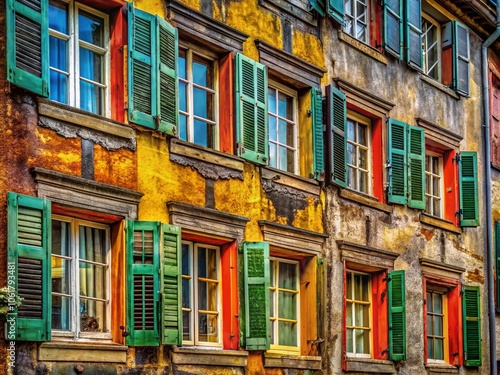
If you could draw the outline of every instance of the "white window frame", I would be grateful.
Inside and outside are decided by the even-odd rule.
[[[367,358],[372,358],[373,348],[373,315],[372,286],[372,275],[368,273],[347,269],[346,272],[346,303],[353,303],[352,314],[352,322],[355,323],[355,310],[354,305],[364,301],[359,301],[352,299],[348,299],[347,286],[347,274],[351,274],[354,280],[354,275],[365,275],[369,277],[368,285],[367,287],[368,291],[369,317],[369,353],[356,353],[356,341],[354,335],[352,340],[354,352],[347,352],[348,357]],[[347,341],[348,328],[346,319],[345,325],[346,335],[346,339]],[[356,326],[349,326],[349,330],[351,327],[353,330],[357,329]],[[354,290],[352,290],[352,295],[354,299]],[[354,289],[354,282],[351,283]],[[347,311],[345,312],[347,316]]]
[[[447,290],[437,287],[428,284],[427,288],[426,293],[439,294],[442,296],[442,306],[443,314],[442,312],[443,346],[443,360],[427,358],[428,363],[432,363],[441,364],[447,363],[447,359],[449,354],[448,344],[449,346],[447,333],[448,331],[448,301]],[[425,334],[425,340],[428,340],[429,336],[429,328],[427,325],[427,330]],[[426,303],[430,303],[427,300],[427,296],[425,296],[426,300]],[[429,314],[426,310],[426,317]],[[428,358],[428,352],[427,355]]]
[[[364,4],[361,0],[344,0],[344,8],[345,16],[344,20],[343,31],[357,40],[368,45],[370,41],[370,12],[371,0],[364,0]],[[358,38],[356,34],[357,25],[361,16],[361,14],[357,14],[357,4],[358,2],[363,4],[365,8],[365,21],[366,19],[365,28],[365,40]],[[354,3],[354,10],[353,14],[348,13],[346,7],[347,1],[351,1],[351,3]],[[348,23],[351,23],[351,29],[352,33],[349,33],[348,28]]]
[[[438,158],[438,168],[439,170],[437,175],[431,171],[429,171],[425,167],[426,186],[425,191],[426,203],[426,207],[427,205],[427,199],[436,200],[440,200],[440,215],[437,215],[433,212],[427,211],[427,207],[426,208],[425,212],[430,215],[440,218],[444,218],[444,201],[445,197],[444,192],[444,174],[443,159],[443,155],[426,149],[425,156],[425,165],[427,165],[427,158]],[[427,189],[429,179],[431,179],[431,187],[432,185],[432,180],[439,177],[439,196],[434,195],[430,193]]]
[[[266,95],[269,95],[269,89],[276,91],[276,112],[278,112],[278,93],[280,92],[292,98],[293,100],[293,119],[291,120],[281,117],[276,113],[272,113],[268,111],[268,116],[271,116],[279,120],[280,119],[288,123],[293,123],[293,145],[282,144],[278,142],[278,123],[276,128],[277,136],[277,141],[271,141],[269,133],[268,145],[270,143],[276,144],[277,148],[276,161],[276,169],[283,170],[279,168],[279,146],[283,146],[294,151],[293,161],[294,165],[293,172],[289,173],[299,174],[299,169],[298,162],[299,158],[298,121],[298,95],[297,91],[277,82],[269,80],[268,85],[268,90]]]
[[[71,274],[71,294],[72,298],[71,309],[71,331],[52,329],[53,340],[71,338],[85,340],[85,339],[112,340],[111,327],[111,307],[112,303],[111,290],[111,251],[110,228],[108,225],[80,219],[57,215],[52,215],[52,220],[69,223],[70,227],[70,245],[72,257],[65,257],[56,255],[56,257],[71,261],[70,276]],[[79,250],[79,243],[78,238],[80,225],[97,229],[104,230],[106,234],[105,247],[107,255],[106,259],[107,267],[105,278],[109,282],[105,289],[107,303],[106,306],[106,326],[109,327],[109,332],[84,332],[80,331],[80,288],[79,261],[80,263]],[[59,294],[52,292],[52,295]]]
[[[435,79],[439,82],[443,81],[442,80],[442,61],[441,63],[442,48],[441,25],[434,19],[430,16],[423,12],[422,13],[422,22],[427,22],[436,28],[436,35],[437,39],[434,44],[437,44],[437,57],[438,55],[437,64],[437,79],[429,75],[429,68],[427,58],[427,53],[430,49],[427,44],[426,35],[428,29],[424,30],[422,26],[422,46],[423,68],[423,73],[430,77],[430,78]]]
[[[67,73],[51,67],[50,69],[64,74],[68,76],[67,93],[68,105],[76,108],[80,108],[80,77],[79,48],[82,43],[90,51],[97,52],[102,55],[104,64],[102,73],[104,84],[98,84],[92,81],[90,81],[103,89],[103,112],[101,115],[109,118],[111,114],[110,97],[110,52],[109,17],[108,15],[93,8],[72,0],[54,0],[55,3],[67,4],[68,20],[68,26],[69,36],[51,29],[49,29],[49,35],[68,42],[68,75]],[[78,36],[78,15],[80,10],[84,11],[103,19],[103,35],[104,47],[98,47],[82,41],[77,40]]]
[[[356,170],[357,188],[354,188],[348,185],[348,188],[363,194],[372,195],[372,166],[373,162],[372,147],[371,120],[368,118],[350,110],[347,110],[347,120],[355,123],[356,138],[359,139],[357,132],[358,132],[358,124],[366,125],[366,132],[367,146],[362,145],[357,142],[352,141],[347,138],[347,129],[346,130],[346,142],[354,146],[356,150],[356,161],[359,161],[359,148],[363,149],[367,151],[367,166],[366,170],[361,169],[358,165],[354,165],[346,163],[348,169],[352,168]],[[367,173],[367,191],[365,192],[361,191],[359,187],[359,170]],[[349,181],[349,173],[348,175],[348,183]],[[345,127],[347,128],[347,122]]]
[[[275,353],[290,354],[300,354],[300,346],[301,342],[300,329],[301,322],[300,315],[300,276],[300,266],[299,261],[275,257],[270,257],[270,268],[273,261],[276,267],[274,271],[275,280],[270,282],[270,291],[275,291],[275,299],[274,303],[275,311],[271,311],[270,321],[276,321],[273,338],[277,338],[279,334],[278,323],[280,319],[277,316],[279,292],[282,288],[278,287],[279,276],[278,272],[279,268],[279,263],[283,263],[294,264],[296,267],[296,281],[297,289],[296,293],[297,299],[296,312],[297,320],[296,318],[297,332],[297,346],[287,346],[271,343],[270,350]],[[289,292],[291,290],[283,289]]]
[[[220,150],[219,127],[219,65],[217,55],[207,50],[202,50],[197,46],[185,41],[179,41],[179,50],[186,50],[186,79],[178,77],[178,81],[186,84],[186,111],[182,111],[179,107],[179,114],[186,116],[186,139],[187,142],[194,143],[194,120],[198,119],[203,122],[211,124],[212,128],[213,149]],[[193,89],[195,85],[193,82],[193,74],[192,69],[193,55],[196,55],[204,59],[211,60],[213,69],[213,89],[209,89],[200,85],[202,90],[212,93],[214,102],[213,105],[213,120],[205,119],[194,115],[194,96]]]
[[[222,345],[222,300],[221,295],[222,287],[220,256],[221,248],[217,246],[189,241],[182,241],[182,244],[188,246],[191,259],[190,270],[190,277],[182,274],[182,278],[190,280],[189,284],[191,309],[187,308],[182,308],[183,313],[184,312],[191,310],[191,318],[189,330],[191,340],[182,340],[182,344],[188,346],[197,346],[205,348],[209,347],[216,348],[220,348]],[[198,315],[199,311],[198,306],[198,258],[197,251],[199,247],[217,250],[216,251],[217,279],[218,288],[217,289],[217,332],[218,342],[216,343],[200,341],[199,336]]]

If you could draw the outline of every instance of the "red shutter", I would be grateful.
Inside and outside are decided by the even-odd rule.
[[[456,366],[460,366],[462,363],[463,351],[460,349],[463,347],[462,342],[462,318],[460,290],[462,288],[458,285],[450,289],[447,295],[448,299],[448,325],[449,347],[449,364]]]
[[[124,56],[123,45],[128,43],[127,40],[127,22],[124,7],[120,7],[111,13],[110,22],[111,26],[110,41],[110,84],[111,106],[111,118],[117,121],[124,122],[125,116],[125,112],[124,103],[125,99],[124,94]]]
[[[490,126],[491,148],[491,161],[493,165],[500,168],[500,80],[497,76],[490,72],[491,81],[490,90]]]
[[[221,261],[222,283],[222,317],[223,347],[224,350],[239,350],[239,321],[238,317],[239,313],[238,302],[238,277],[237,254],[237,249],[236,241],[221,247]]]
[[[423,309],[423,321],[424,329],[423,333],[424,347],[424,363],[428,363],[428,353],[427,332],[427,307],[426,302],[427,304],[426,295],[427,285],[427,281],[424,277],[423,284],[423,299],[422,303]]]
[[[389,359],[387,348],[389,347],[388,336],[388,310],[387,297],[388,293],[387,288],[387,271],[372,274],[372,298],[373,344],[373,359],[382,359],[386,360]]]
[[[459,209],[459,200],[458,173],[457,164],[455,160],[456,154],[455,150],[448,150],[443,153],[443,171],[444,193],[444,218],[452,222],[458,226],[459,217],[455,214]]]
[[[230,154],[234,154],[234,142],[235,138],[234,131],[234,120],[233,116],[234,110],[234,82],[233,59],[233,54],[229,53],[220,60],[219,67],[219,104],[220,108],[219,112],[220,130],[220,151]]]

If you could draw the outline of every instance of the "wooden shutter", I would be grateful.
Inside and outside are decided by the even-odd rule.
[[[460,153],[459,166],[460,204],[460,226],[479,226],[479,211],[478,188],[477,152],[468,152],[464,151]]]
[[[128,46],[129,50],[128,67],[128,113],[129,121],[141,125],[154,129],[156,129],[156,117],[158,110],[157,105],[158,101],[157,92],[159,87],[156,69],[157,65],[156,22],[156,17],[151,14],[135,9],[132,2],[128,4]]]
[[[247,350],[266,350],[270,348],[270,278],[269,245],[267,242],[245,242],[243,245],[243,253],[244,275],[243,279],[244,287],[244,302],[245,338]]]
[[[22,305],[8,313],[7,339],[25,341],[47,341],[51,339],[51,202],[43,199],[8,192],[8,248],[7,285],[10,291],[15,291],[22,299]]]
[[[470,60],[469,37],[469,29],[464,25],[455,20],[452,21],[453,49],[453,88],[462,95],[469,96],[470,74]]]
[[[314,88],[311,91],[312,119],[313,134],[314,164],[314,178],[322,181],[324,178],[324,143],[323,126],[322,93],[320,89]]]
[[[327,123],[328,144],[329,154],[329,175],[330,181],[340,186],[345,187],[347,183],[347,154],[346,131],[346,99],[345,94],[330,84],[326,89],[327,113],[326,123]]]
[[[159,111],[158,116],[159,130],[169,134],[176,135],[178,123],[178,82],[177,78],[178,74],[178,38],[177,29],[172,26],[160,17],[156,17],[158,26],[157,31],[157,49],[159,57],[158,67],[159,66],[157,87],[160,89],[157,95],[159,100],[158,107]]]
[[[325,9],[325,0],[310,0],[309,3],[312,9],[314,9],[321,17],[325,17],[326,14]]]
[[[384,47],[387,52],[398,58],[402,58],[403,44],[403,26],[402,22],[403,16],[403,4],[402,0],[385,0],[383,9],[384,21]]]
[[[332,18],[338,22],[343,25],[344,23],[344,0],[328,0],[328,13]]]
[[[248,160],[265,165],[268,163],[268,141],[267,86],[267,68],[263,65],[247,57],[240,53],[236,54],[236,106],[237,128],[238,155]]]
[[[482,361],[481,348],[481,327],[480,304],[480,294],[479,287],[465,286],[462,298],[463,316],[464,353],[465,361],[465,366],[481,366]]]
[[[423,129],[413,126],[408,126],[408,162],[409,166],[408,171],[408,190],[409,194],[408,199],[408,206],[419,209],[426,209],[425,188],[425,138]]]
[[[422,25],[421,16],[421,0],[407,0],[406,11],[406,22],[405,43],[406,61],[412,66],[418,69],[422,69],[422,34],[421,23]]]
[[[496,266],[495,264],[496,270],[496,297],[497,299],[496,304],[496,308],[500,313],[500,221],[495,221],[494,227],[495,245],[495,254]]]
[[[161,272],[161,277],[162,307],[161,311],[162,321],[162,344],[177,345],[182,344],[182,298],[181,287],[182,283],[181,274],[181,268],[182,264],[181,257],[181,229],[177,226],[162,224],[163,239],[162,243],[163,247],[161,255],[162,259]]]
[[[7,77],[10,82],[41,96],[49,97],[49,85],[50,81],[48,19],[48,0],[6,0],[6,38],[7,46],[6,51]]]
[[[391,360],[406,360],[406,321],[405,298],[405,275],[403,270],[389,272],[388,287],[389,331],[389,356]]]
[[[389,187],[388,198],[389,202],[395,203],[406,204],[407,202],[407,127],[406,123],[393,119],[389,119],[389,145],[388,149],[389,153]]]
[[[160,341],[158,316],[159,300],[159,278],[160,228],[160,222],[128,221],[127,227],[127,327],[129,334],[126,339],[127,346],[158,346]]]

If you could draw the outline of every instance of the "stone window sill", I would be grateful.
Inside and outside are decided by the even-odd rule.
[[[420,73],[419,76],[421,80],[434,87],[449,95],[458,100],[460,99],[460,96],[453,90],[443,84],[424,74]]]
[[[320,188],[319,183],[315,180],[306,178],[298,175],[273,168],[269,167],[262,167],[261,172],[262,178],[266,180],[272,180],[274,183],[297,189],[313,195],[320,196]]]
[[[338,32],[339,41],[340,40],[348,44],[370,57],[386,65],[388,64],[388,58],[378,51],[372,47],[354,38],[340,30]]]
[[[264,356],[264,367],[277,368],[303,369],[306,370],[321,370],[321,357],[317,356],[305,356],[283,355],[278,354],[274,353],[270,353],[266,352]]]
[[[372,373],[383,374],[391,374],[395,373],[394,365],[392,361],[384,360],[371,359],[357,358],[346,358],[346,371],[349,372]]]
[[[392,214],[394,208],[391,206],[377,201],[377,199],[355,191],[348,189],[340,189],[340,197],[344,198],[344,199],[358,203],[378,210],[384,212],[388,214]]]
[[[421,215],[420,213],[420,222],[431,226],[451,232],[457,234],[461,234],[462,232],[461,228],[455,226],[452,222],[426,214],[422,213]]]
[[[83,362],[96,362],[119,363],[126,363],[128,347],[122,345],[110,343],[109,344],[90,342],[76,342],[52,341],[41,344],[38,351],[38,360],[43,361],[63,361],[68,362],[72,361]]]
[[[188,157],[194,159],[227,168],[242,172],[244,167],[244,163],[239,157],[197,145],[174,138],[170,138],[170,153],[176,155]]]
[[[427,363],[425,366],[428,373],[429,374],[457,374],[460,372],[458,368],[448,364],[440,363]]]
[[[247,363],[248,351],[230,350],[197,349],[179,348],[174,346],[172,354],[172,362],[177,365],[218,366],[241,367],[246,367]]]

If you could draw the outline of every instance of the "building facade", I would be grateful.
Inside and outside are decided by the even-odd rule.
[[[490,310],[496,302],[492,259],[500,259],[491,242],[498,215],[496,76],[498,61],[495,43],[488,50],[488,98],[485,102],[482,51],[485,40],[495,31],[495,4],[480,1],[406,0],[380,2],[373,0],[243,0],[239,1],[171,0],[0,0],[0,125],[0,188],[0,285],[5,285],[5,326],[0,346],[1,372],[13,374],[450,374],[489,374],[493,368]],[[483,135],[485,114],[491,121],[491,170]],[[486,178],[491,173],[492,204],[488,211]]]

